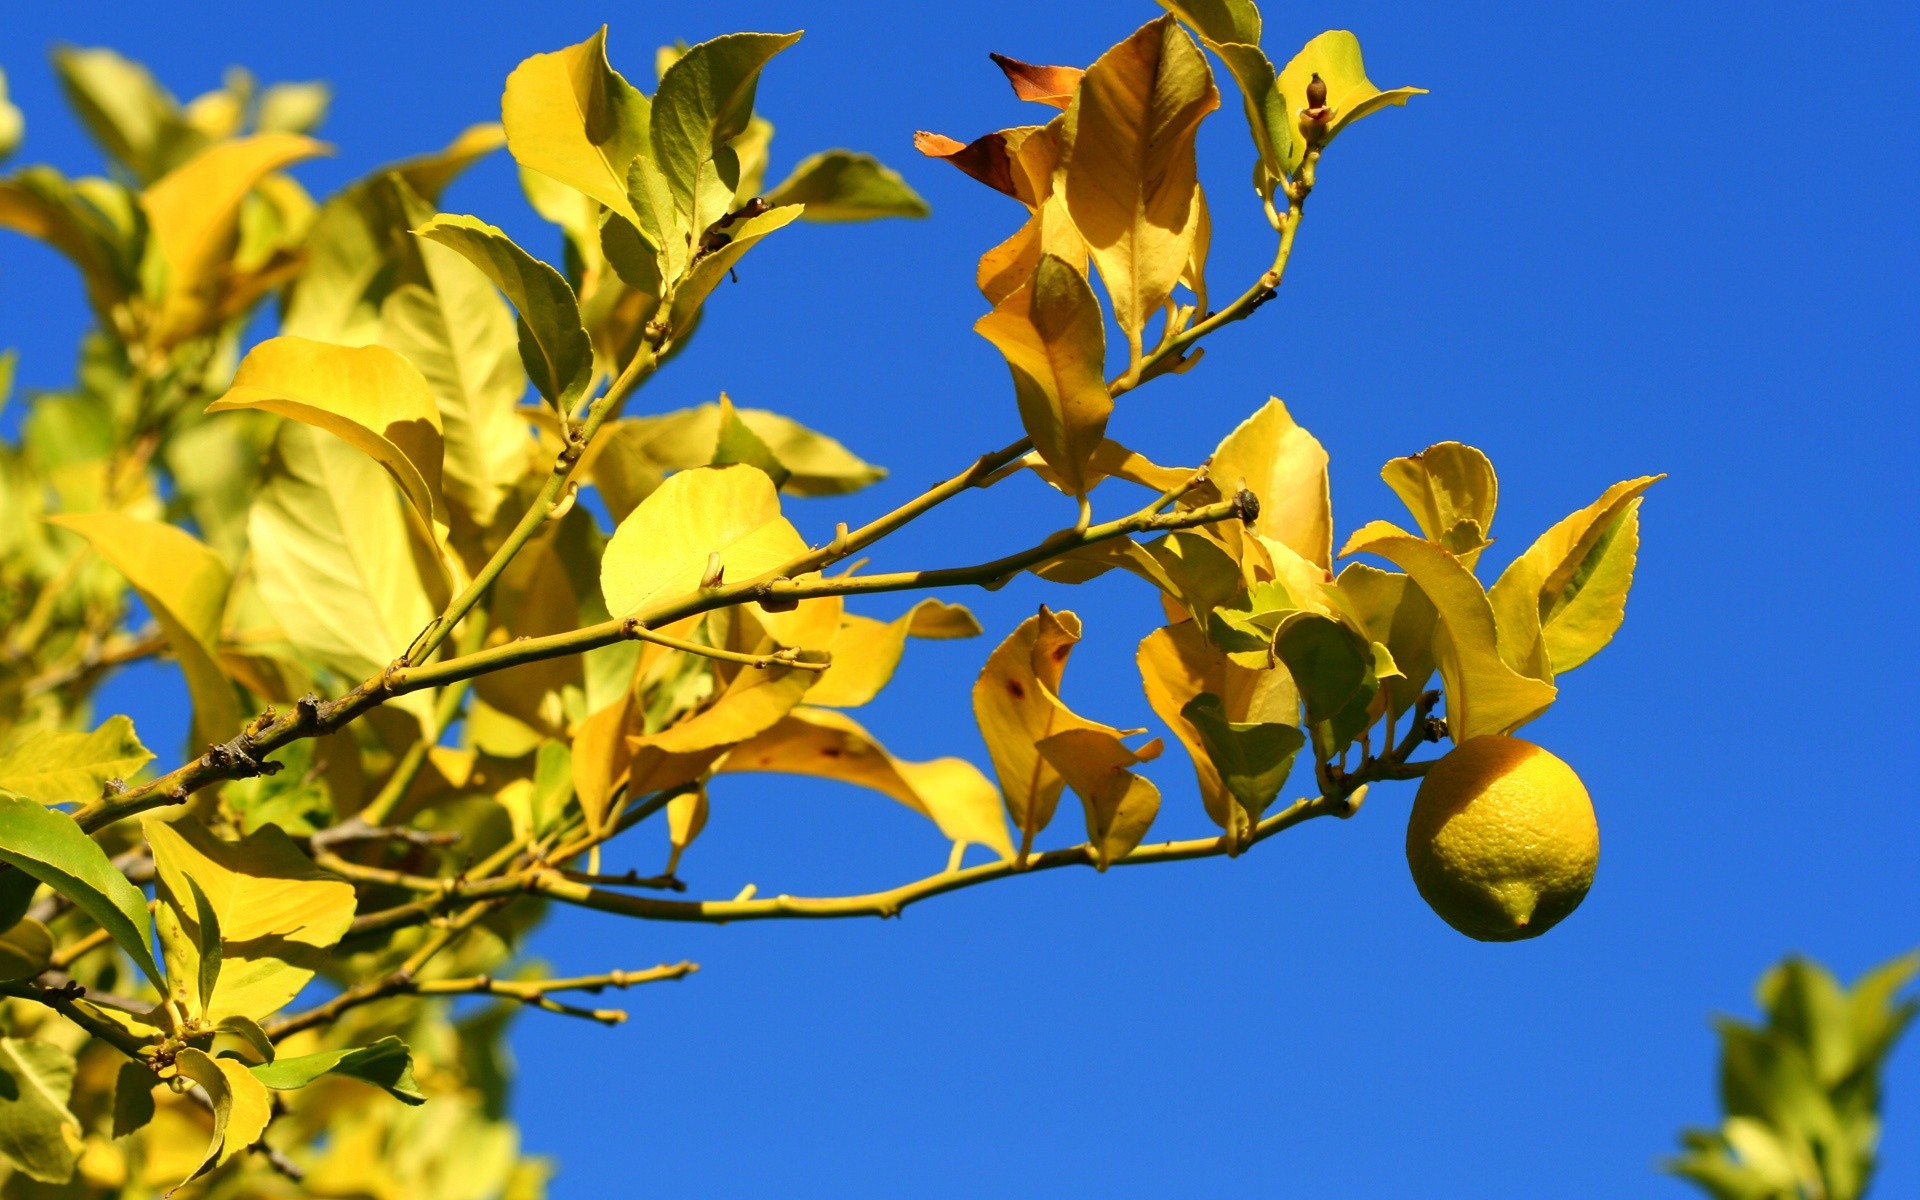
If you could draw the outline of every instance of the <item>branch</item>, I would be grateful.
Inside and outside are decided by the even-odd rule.
[[[504,980],[487,975],[470,978],[423,982],[410,990],[419,995],[460,995],[483,994],[514,1000],[526,1005],[565,1015],[578,1016],[608,1024],[618,1024],[626,1021],[627,1013],[616,1009],[590,1009],[563,1004],[550,998],[554,992],[581,991],[596,994],[610,987],[624,990],[647,983],[680,979],[698,970],[697,963],[683,961],[676,964],[664,964],[642,971],[616,971],[604,974],[560,979]]]

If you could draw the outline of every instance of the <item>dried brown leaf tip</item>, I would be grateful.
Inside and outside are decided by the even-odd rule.
[[[990,133],[965,144],[946,136],[924,131],[915,133],[914,146],[926,156],[947,161],[971,177],[1007,195],[1018,198],[1006,136],[1004,132]]]
[[[1084,73],[1080,68],[1030,64],[995,52],[989,56],[1006,76],[1019,99],[1043,104],[1063,110],[1068,107]]]

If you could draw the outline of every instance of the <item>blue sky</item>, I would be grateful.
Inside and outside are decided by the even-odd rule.
[[[1577,767],[1598,805],[1605,851],[1596,888],[1579,913],[1537,943],[1489,946],[1456,936],[1419,902],[1401,856],[1410,786],[1377,788],[1356,819],[1298,828],[1241,859],[1109,873],[1059,872],[939,899],[894,922],[677,928],[558,912],[534,948],[566,974],[697,958],[699,976],[631,995],[632,1022],[616,1031],[539,1015],[519,1025],[520,1113],[530,1148],[562,1157],[559,1197],[644,1190],[681,1196],[1266,1195],[1595,1198],[1692,1194],[1651,1170],[1680,1125],[1714,1117],[1712,1011],[1749,1012],[1753,979],[1785,950],[1801,949],[1849,975],[1920,942],[1920,842],[1913,765],[1915,428],[1920,372],[1914,11],[1890,4],[1348,5],[1270,12],[1266,43],[1277,60],[1326,26],[1358,31],[1375,81],[1434,93],[1356,126],[1329,152],[1282,299],[1212,342],[1199,369],[1127,396],[1112,432],[1168,461],[1194,462],[1271,393],[1330,447],[1339,532],[1398,512],[1378,465],[1446,437],[1480,445],[1502,472],[1493,567],[1616,478],[1670,472],[1646,503],[1640,574],[1624,631],[1529,734]],[[881,153],[934,204],[929,222],[797,228],[756,250],[693,344],[639,399],[659,410],[731,395],[825,428],[895,473],[862,497],[792,506],[804,533],[887,507],[1018,431],[1003,363],[974,333],[973,259],[1017,224],[1015,205],[910,150],[916,127],[966,137],[1026,119],[985,54],[1082,65],[1157,11],[1148,3],[888,5],[793,0],[619,7],[553,0],[537,6],[363,4],[20,5],[0,59],[30,125],[22,160],[95,168],[57,98],[43,50],[56,41],[111,45],[150,61],[177,94],[200,92],[238,61],[267,79],[331,79],[338,157],[299,171],[318,192],[496,115],[500,82],[522,56],[577,41],[605,20],[616,65],[644,80],[655,44],[740,29],[809,30],[767,73],[760,106],[777,124],[774,174],[829,144]],[[867,891],[938,869],[945,847],[914,815],[864,792],[754,778],[726,781],[684,872],[698,895]],[[992,642],[1041,602],[1079,611],[1090,632],[1067,677],[1067,698],[1119,725],[1151,721],[1130,663],[1156,602],[1122,579],[1070,590],[1026,580],[974,603],[990,638],[913,646],[903,678],[864,718],[903,755],[984,754],[967,714],[967,686]],[[84,312],[78,287],[48,252],[0,239],[0,344],[20,346],[25,385],[62,383]],[[1071,515],[1038,487],[1011,486],[954,503],[879,559],[901,568],[970,561],[1030,542]],[[1201,139],[1215,219],[1214,288],[1230,295],[1265,267],[1269,235],[1243,185],[1250,156],[1232,94]],[[1920,1049],[1907,1045],[1890,1076],[1880,1196],[1920,1195]],[[550,253],[557,241],[523,205],[503,155],[447,196]],[[155,746],[184,734],[172,683],[145,673],[116,692]],[[1158,833],[1208,830],[1178,752],[1153,769],[1167,795]],[[664,848],[645,830],[608,862],[656,870]]]

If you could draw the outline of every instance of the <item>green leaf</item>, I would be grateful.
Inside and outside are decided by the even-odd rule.
[[[76,1072],[75,1059],[66,1051],[48,1042],[0,1037],[0,1153],[25,1175],[46,1184],[65,1184],[72,1176],[82,1132],[78,1122],[67,1108]]]
[[[130,718],[117,714],[89,733],[70,731],[30,731],[0,754],[0,787],[44,804],[87,803],[99,799],[108,779],[129,779],[155,756],[139,741]]]
[[[262,93],[259,100],[256,127],[263,132],[313,133],[324,121],[332,99],[331,88],[322,81],[299,83],[280,83],[268,86]]]
[[[1205,45],[1223,60],[1239,86],[1260,165],[1256,187],[1264,197],[1270,198],[1278,181],[1287,173],[1295,138],[1294,115],[1288,112],[1280,90],[1276,68],[1260,46],[1262,29],[1261,15],[1252,0],[1159,0],[1161,6],[1193,28]]]
[[[623,419],[605,428],[596,443],[605,442],[589,467],[597,484],[613,469],[629,480],[654,475],[644,490],[651,490],[666,471],[702,466],[710,462],[720,429],[720,408],[716,402],[663,414]],[[763,409],[734,407],[735,417],[759,438],[790,473],[783,492],[805,496],[839,495],[856,491],[886,477],[886,469],[861,460],[838,441],[779,414]],[[616,507],[614,496],[607,496],[618,520],[633,506]],[[635,504],[645,491],[625,490]]]
[[[720,401],[720,429],[712,460],[713,465],[742,463],[753,466],[765,472],[777,488],[784,487],[791,474],[764,441],[739,417],[727,395],[723,392]]]
[[[148,1124],[152,1119],[156,1110],[152,1092],[157,1081],[151,1070],[143,1063],[128,1061],[121,1064],[114,1086],[111,1136],[116,1139],[127,1136]]]
[[[21,919],[0,934],[0,982],[30,979],[45,970],[49,964],[53,948],[52,936],[45,925],[32,919]]]
[[[242,718],[235,690],[220,663],[219,652],[225,608],[233,577],[217,552],[175,525],[110,512],[55,515],[48,520],[81,536],[126,579],[155,618],[183,672],[194,708],[193,738],[196,744],[221,744],[238,733]],[[30,790],[10,782],[0,766],[0,784],[31,795]]]
[[[95,141],[142,183],[153,181],[173,165],[205,144],[207,137],[187,124],[174,97],[158,84],[146,67],[111,50],[60,46],[50,56],[67,99]]]
[[[189,1012],[215,1023],[230,1015],[261,1019],[287,1004],[312,978],[351,923],[356,901],[352,886],[313,865],[278,827],[266,826],[236,843],[216,838],[190,816],[170,822],[149,815],[141,824],[154,854],[160,930],[175,999]],[[187,996],[188,980],[198,980],[203,997]],[[203,897],[211,920],[199,919]]]
[[[156,986],[163,986],[163,975],[150,950],[152,927],[144,895],[111,864],[104,850],[66,814],[22,797],[0,793],[0,860],[58,891],[103,929]]]
[[[924,218],[930,214],[930,207],[898,174],[870,155],[838,149],[813,154],[797,165],[789,176],[767,194],[767,201],[774,205],[804,204],[806,220],[821,222],[863,221],[887,217]]]
[[[593,354],[574,292],[559,271],[528,254],[497,228],[473,217],[441,214],[414,232],[460,253],[492,279],[518,311],[519,351],[529,378],[558,413],[566,415],[587,390],[593,375]]]
[[[686,277],[675,292],[668,320],[675,336],[685,336],[710,294],[733,269],[744,255],[765,236],[789,224],[801,215],[803,209],[792,205],[772,209],[729,228],[731,239],[718,249],[698,256],[693,261]]]
[[[303,1088],[327,1073],[369,1082],[410,1106],[426,1102],[413,1079],[410,1050],[399,1037],[388,1036],[366,1047],[330,1050],[302,1056],[281,1059],[249,1068],[253,1076],[268,1088],[285,1091]]]
[[[1181,713],[1196,729],[1225,787],[1246,813],[1250,822],[1257,822],[1285,784],[1295,757],[1306,741],[1301,731],[1293,725],[1267,722],[1250,723],[1229,721],[1222,698],[1205,692],[1184,704]]]
[[[1350,31],[1333,30],[1314,37],[1280,73],[1279,81],[1286,112],[1298,118],[1307,107],[1307,91],[1313,76],[1318,75],[1326,86],[1326,105],[1328,112],[1319,144],[1326,145],[1348,125],[1387,106],[1404,106],[1413,95],[1426,94],[1426,89],[1409,87],[1382,91],[1367,78],[1358,40]],[[1308,142],[1303,138],[1294,141],[1286,157],[1289,174],[1301,163]]]
[[[628,201],[626,185],[630,163],[648,147],[650,101],[608,63],[604,26],[585,42],[554,52],[534,55],[521,63],[508,77],[502,99],[502,119],[510,152],[518,163],[572,187],[637,224],[639,219]]]
[[[772,57],[799,39],[798,34],[736,33],[694,45],[664,72],[654,99],[649,133],[654,159],[666,181],[678,215],[676,232],[686,232],[694,243],[732,208],[740,177],[740,161],[728,143],[746,131],[752,115],[759,72]]]
[[[1343,623],[1313,612],[1296,612],[1279,624],[1273,637],[1274,653],[1286,666],[1300,693],[1308,723],[1315,725],[1332,720],[1359,697],[1371,694],[1373,681],[1373,657],[1368,640]],[[1340,740],[1332,737],[1329,748],[1337,749]]]

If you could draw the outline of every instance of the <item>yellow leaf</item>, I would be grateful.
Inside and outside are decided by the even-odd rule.
[[[1066,114],[1064,194],[1075,225],[1086,240],[1113,304],[1115,317],[1138,362],[1143,328],[1172,292],[1188,263],[1194,231],[1189,215],[1196,196],[1195,138],[1201,120],[1219,106],[1219,96],[1203,53],[1171,15],[1149,23],[1101,57],[1087,71]]]
[[[1096,868],[1102,871],[1137,847],[1157,815],[1160,797],[1156,785],[1126,768],[1158,756],[1162,744],[1156,739],[1136,751],[1127,747],[1113,731],[1089,728],[1067,729],[1039,741],[1037,748],[1082,798],[1089,843],[1094,848]]]
[[[241,716],[234,689],[218,662],[220,631],[232,577],[220,557],[190,534],[170,524],[139,519],[122,513],[60,514],[48,520],[82,536],[128,580],[159,624],[184,674],[194,708],[194,740],[196,744],[222,743],[238,732]]]
[[[260,1021],[292,1000],[325,962],[351,923],[356,905],[353,886],[313,865],[278,826],[265,825],[238,842],[219,840],[190,816],[170,823],[149,815],[141,824],[154,855],[159,905],[157,918],[173,998],[187,1011],[212,1023],[233,1015]],[[217,917],[220,965],[208,1002],[202,1007],[195,985],[202,960],[212,948],[202,943],[210,932],[201,929],[193,885],[203,892]]]
[[[510,153],[520,164],[573,187],[639,226],[640,221],[627,194],[628,171],[635,157],[647,150],[650,106],[647,98],[611,67],[606,57],[604,26],[581,44],[527,58],[509,75],[502,98],[502,120]]]
[[[786,667],[765,669],[743,666],[710,705],[686,720],[654,733],[629,739],[636,753],[643,746],[677,756],[734,745],[770,728],[796,706],[817,677],[817,672]]]
[[[192,1046],[179,1050],[174,1061],[181,1075],[199,1084],[206,1091],[214,1112],[212,1139],[202,1163],[188,1177],[189,1181],[225,1164],[260,1140],[272,1116],[272,1102],[267,1088],[240,1062],[228,1057],[214,1058]]]
[[[254,409],[276,413],[334,434],[377,461],[393,478],[427,529],[446,525],[446,510],[440,494],[444,444],[438,404],[421,373],[401,355],[381,346],[350,348],[284,335],[259,344],[243,360],[227,393],[207,407],[208,412]]]
[[[1182,483],[1194,479],[1195,471],[1191,468],[1162,466],[1110,438],[1103,438],[1088,461],[1087,476],[1093,485],[1108,477],[1118,478],[1157,493],[1165,493]],[[1045,481],[1059,490],[1067,491],[1057,474],[1036,454],[1030,454],[1021,461]]]
[[[929,597],[889,623],[854,614],[845,615],[829,647],[831,666],[807,693],[809,704],[837,708],[856,707],[870,702],[887,683],[899,665],[908,636],[941,638],[972,637],[982,630],[968,609]]]
[[[1261,165],[1256,171],[1256,188],[1263,197],[1270,197],[1277,182],[1287,170],[1287,155],[1295,136],[1295,114],[1288,112],[1280,91],[1276,69],[1261,48],[1262,17],[1252,0],[1160,0],[1162,6],[1180,17],[1194,29],[1206,46],[1222,59],[1241,89],[1244,107]]]
[[[1326,86],[1326,115],[1317,123],[1325,127],[1318,144],[1324,145],[1352,122],[1388,106],[1403,106],[1414,95],[1426,93],[1426,89],[1409,87],[1382,91],[1367,78],[1358,39],[1349,31],[1331,30],[1315,37],[1280,71],[1279,84],[1287,112],[1305,126],[1312,124],[1306,116],[1308,87],[1316,74]],[[1295,137],[1287,149],[1286,168],[1290,173],[1301,164],[1307,145],[1305,137]]]
[[[242,201],[265,176],[299,161],[330,151],[323,143],[292,133],[264,133],[211,145],[159,179],[140,196],[153,239],[168,270],[162,326],[174,332],[189,332],[195,311],[206,299],[200,295],[214,281],[237,230]]]
[[[1424,536],[1449,550],[1471,569],[1489,539],[1498,496],[1497,477],[1484,452],[1458,442],[1441,442],[1415,455],[1392,459],[1382,468],[1382,477],[1409,508]]]
[[[1104,330],[1098,303],[1085,277],[1066,262],[1051,254],[1042,256],[1031,279],[978,321],[974,329],[1001,350],[1012,372],[1020,414],[1039,454],[1071,494],[1082,495],[1089,489],[1088,467],[1102,440],[1113,403],[1104,378]]]
[[[992,784],[971,763],[952,757],[917,763],[895,759],[860,725],[836,711],[803,706],[754,739],[733,748],[719,769],[722,773],[777,772],[836,779],[881,792],[932,819],[944,835],[953,841],[987,845],[1004,859],[1012,857],[1012,847],[1001,812],[1000,800]]]
[[[1573,669],[1602,649],[1621,625],[1638,545],[1638,505],[1642,494],[1663,476],[1649,476],[1613,484],[1596,502],[1555,524],[1506,569],[1488,592],[1504,638],[1538,638],[1540,653],[1555,673]]]
[[[1245,487],[1259,500],[1259,512],[1252,529],[1261,536],[1283,544],[1323,571],[1330,568],[1332,556],[1332,518],[1326,451],[1312,435],[1295,423],[1283,403],[1274,397],[1235,430],[1219,445],[1211,461],[1210,476],[1224,496]]]
[[[631,692],[623,691],[618,701],[589,715],[577,728],[572,745],[571,772],[574,789],[586,819],[589,832],[598,835],[608,828],[613,812],[613,800],[626,783],[632,756],[626,740],[631,709]]]
[[[621,522],[609,542],[602,562],[601,581],[608,612],[616,617],[697,592],[713,555],[718,555],[726,583],[750,580],[804,553],[808,547],[793,526],[780,515],[779,498],[767,474],[749,465],[731,465],[685,470],[670,477]]]
[[[1378,520],[1356,532],[1341,553],[1370,552],[1395,562],[1425,594],[1438,612],[1440,630],[1435,642],[1435,659],[1446,687],[1448,732],[1457,745],[1482,734],[1508,733],[1545,712],[1557,694],[1552,683],[1522,673],[1503,655],[1494,612],[1483,588],[1464,565],[1444,548]]]
[[[1237,723],[1298,724],[1301,704],[1292,680],[1285,669],[1253,670],[1234,664],[1225,653],[1208,642],[1201,627],[1193,621],[1156,629],[1142,641],[1135,656],[1149,704],[1188,752],[1194,766],[1201,797],[1209,817],[1224,830],[1234,831],[1244,818],[1211,758],[1199,730],[1182,712],[1187,704],[1202,693],[1221,697],[1226,718]]]
[[[666,811],[670,845],[670,853],[665,873],[671,875],[676,873],[681,856],[705,828],[709,810],[709,803],[706,787],[700,786],[674,797],[668,803]]]

